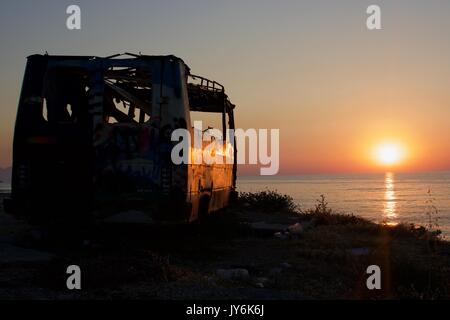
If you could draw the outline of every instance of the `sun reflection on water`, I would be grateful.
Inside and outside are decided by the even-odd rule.
[[[396,205],[395,188],[395,183],[394,174],[391,172],[387,172],[385,175],[384,184],[385,188],[384,197],[383,220],[387,225],[394,225],[398,224],[397,220]]]

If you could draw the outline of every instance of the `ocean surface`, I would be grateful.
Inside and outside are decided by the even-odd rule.
[[[11,191],[11,187],[10,183],[7,183],[0,181],[0,193],[9,193]]]
[[[412,223],[427,226],[431,218],[432,223],[436,223],[448,240],[450,236],[450,172],[434,172],[432,173],[416,173],[410,174],[402,173],[368,174],[315,174],[307,175],[266,177],[262,176],[252,177],[239,177],[238,182],[238,190],[243,192],[258,191],[267,189],[274,190],[292,196],[301,209],[313,208],[322,193],[333,210],[345,213],[352,213],[369,219],[376,222],[383,222],[391,224],[402,223]],[[432,205],[438,210],[436,214]]]

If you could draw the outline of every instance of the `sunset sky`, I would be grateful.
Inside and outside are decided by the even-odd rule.
[[[241,0],[237,1],[136,1],[38,1],[17,1],[1,4],[0,21],[1,58],[0,63],[0,94],[2,101],[0,112],[0,167],[11,166],[11,146],[16,109],[27,55],[38,53],[105,56],[126,51],[147,54],[173,54],[183,58],[195,74],[203,75],[222,83],[235,104],[237,126],[244,128],[280,128],[280,174],[315,172],[359,172],[392,170],[405,171],[450,170],[450,0],[416,1],[412,0],[274,1]],[[81,7],[82,28],[79,32],[66,30],[66,6],[77,3]],[[382,9],[382,30],[369,31],[366,27],[366,7],[377,3]],[[388,161],[392,156],[396,158],[393,165]]]

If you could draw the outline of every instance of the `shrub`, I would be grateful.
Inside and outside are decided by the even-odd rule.
[[[244,205],[248,205],[253,208],[265,211],[277,211],[282,212],[297,213],[298,208],[291,196],[279,193],[275,190],[263,190],[265,191],[253,192],[241,192],[239,195],[239,203]]]
[[[309,218],[313,218],[317,225],[329,225],[338,224],[342,225],[349,224],[355,224],[368,223],[368,221],[363,218],[356,216],[352,214],[347,214],[339,213],[335,212],[329,207],[324,195],[320,195],[320,199],[317,199],[317,202],[314,208],[303,211],[301,211],[301,215],[305,216]]]

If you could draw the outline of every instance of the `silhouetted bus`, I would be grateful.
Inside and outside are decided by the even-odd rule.
[[[14,214],[25,216],[36,222],[105,219],[116,219],[173,223],[188,222],[227,206],[235,193],[236,173],[236,149],[232,146],[231,163],[215,164],[172,164],[171,151],[176,142],[170,141],[173,130],[183,128],[193,132],[192,114],[215,116],[219,118],[219,130],[234,129],[233,105],[220,84],[205,78],[191,75],[189,67],[179,58],[172,56],[155,56],[127,54],[108,57],[32,55],[28,58],[16,120],[13,149],[12,195],[8,206]],[[224,136],[223,146],[235,145]],[[190,147],[190,158],[196,151]],[[224,153],[223,158],[231,156]]]

